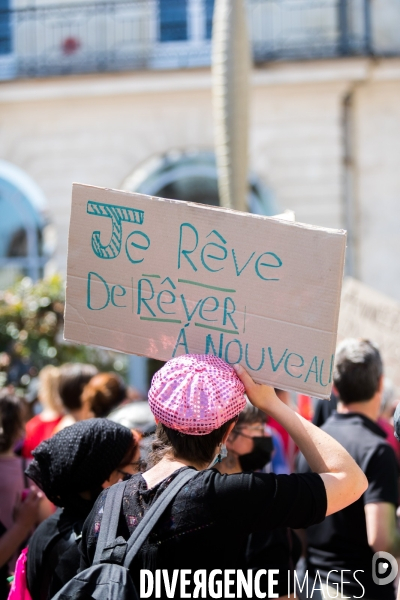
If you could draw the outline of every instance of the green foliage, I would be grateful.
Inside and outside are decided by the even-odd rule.
[[[35,377],[42,367],[48,364],[58,365],[68,362],[84,362],[94,364],[102,371],[118,370],[122,375],[126,375],[127,361],[124,355],[98,348],[88,346],[71,344],[63,340],[63,320],[65,296],[63,279],[58,274],[35,283],[26,277],[9,289],[0,293],[0,370],[3,374],[2,379],[18,386],[26,386],[32,377]]]

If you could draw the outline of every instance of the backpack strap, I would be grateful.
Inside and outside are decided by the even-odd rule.
[[[100,527],[99,535],[97,542],[95,555],[93,561],[93,565],[100,564],[100,560],[104,549],[116,539],[121,507],[126,484],[128,482],[121,482],[111,486],[108,490]]]
[[[155,525],[175,496],[184,485],[198,473],[198,471],[188,468],[177,475],[167,488],[153,504],[141,521],[128,541],[127,550],[123,566],[128,569],[134,558]]]

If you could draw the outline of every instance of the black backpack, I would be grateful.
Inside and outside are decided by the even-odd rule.
[[[148,511],[127,542],[122,537],[116,538],[120,512],[126,481],[114,485],[109,489],[106,500],[95,555],[92,566],[78,574],[71,580],[54,596],[52,600],[139,600],[139,596],[129,572],[129,567],[138,551],[165,510],[178,492],[198,471],[191,469],[186,469],[178,474]]]

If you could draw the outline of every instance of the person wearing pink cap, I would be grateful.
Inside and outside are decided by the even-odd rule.
[[[133,580],[142,597],[156,597],[141,589],[140,570],[154,573],[163,569],[172,576],[174,570],[186,571],[188,593],[199,584],[198,579],[190,580],[190,574],[220,572],[223,579],[228,570],[236,571],[244,568],[244,559],[248,535],[255,531],[269,531],[277,527],[303,528],[322,521],[326,516],[343,508],[358,499],[367,488],[367,481],[362,471],[339,443],[296,413],[280,401],[272,387],[256,384],[240,365],[234,368],[215,356],[185,355],[170,360],[154,376],[149,394],[149,405],[158,423],[153,454],[154,466],[144,473],[135,475],[126,483],[118,527],[118,554],[123,556],[122,547],[153,503],[183,469],[192,469],[198,472],[178,492],[134,558],[129,569]],[[249,472],[226,475],[213,468],[229,435],[246,403],[245,392],[253,405],[272,417],[286,429],[307,459],[314,472],[306,474],[279,475]],[[100,496],[84,525],[81,549],[82,556],[81,569],[89,567],[93,562],[107,491]],[[179,583],[170,597],[183,597]],[[163,587],[160,598],[168,597]]]

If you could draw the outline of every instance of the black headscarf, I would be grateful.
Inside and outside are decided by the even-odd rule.
[[[84,510],[87,503],[79,496],[80,492],[91,491],[93,503],[101,489],[102,484],[121,463],[132,443],[133,437],[129,429],[107,419],[96,418],[78,422],[62,430],[51,438],[41,443],[33,452],[34,459],[25,472],[55,505],[76,510]]]

